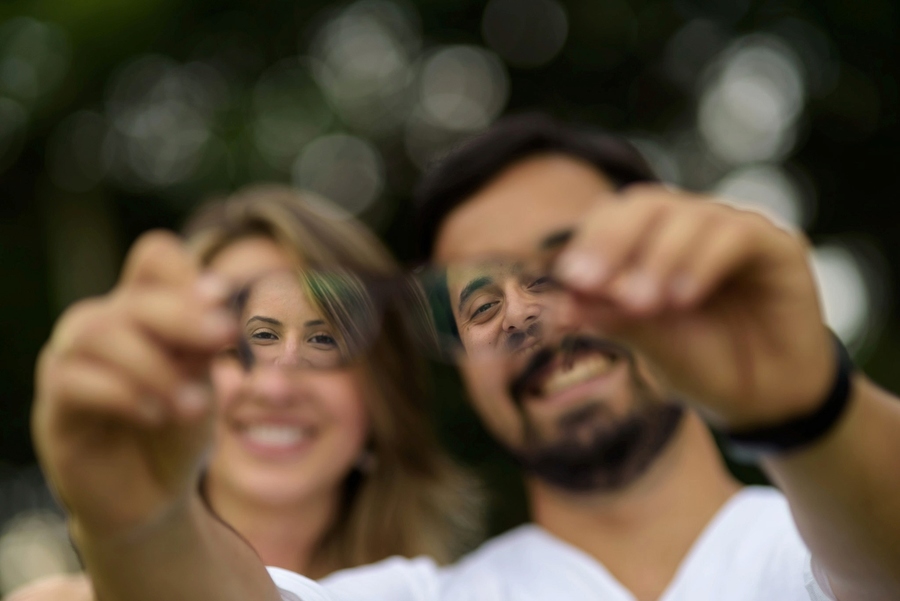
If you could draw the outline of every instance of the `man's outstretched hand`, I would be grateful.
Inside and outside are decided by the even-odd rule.
[[[739,210],[703,197],[669,190],[660,186],[632,186],[613,199],[601,201],[572,240],[557,264],[558,275],[580,296],[579,308],[590,321],[643,352],[677,390],[716,424],[737,428],[779,422],[812,411],[824,398],[835,375],[834,351],[822,318],[817,291],[808,260],[808,243],[798,234],[784,231],[756,213]]]

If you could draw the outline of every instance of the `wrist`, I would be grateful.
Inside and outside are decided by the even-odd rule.
[[[848,352],[836,335],[832,334],[832,364],[830,386],[812,407],[779,420],[742,427],[732,427],[723,430],[726,445],[736,459],[755,461],[762,456],[783,454],[811,446],[831,432],[844,414],[854,392],[854,366]]]
[[[77,549],[113,549],[144,545],[155,539],[164,539],[172,533],[188,528],[197,518],[198,511],[205,511],[199,499],[195,499],[196,495],[182,495],[153,514],[144,518],[113,523],[95,519],[88,520],[76,514],[70,515],[68,519],[69,534]]]

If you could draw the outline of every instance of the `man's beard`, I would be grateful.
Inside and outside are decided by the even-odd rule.
[[[632,353],[620,345],[610,345],[616,347],[627,362],[634,396],[632,409],[624,416],[616,417],[607,403],[599,401],[581,407],[563,415],[559,420],[554,442],[543,441],[521,400],[521,388],[513,394],[524,425],[524,443],[521,449],[507,449],[517,463],[528,473],[549,484],[570,492],[610,492],[623,489],[643,475],[673,439],[684,414],[682,405],[656,393],[637,370]]]

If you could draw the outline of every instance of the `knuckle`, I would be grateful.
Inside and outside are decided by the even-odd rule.
[[[102,321],[103,316],[111,310],[104,297],[99,297],[81,300],[69,307],[60,318],[47,345],[47,354],[68,355],[89,340],[88,333],[95,328],[95,324]]]
[[[77,368],[65,363],[61,363],[56,365],[52,371],[47,374],[47,386],[45,398],[52,404],[65,404],[74,391],[78,391],[80,384],[80,379],[78,376]]]
[[[66,354],[70,354],[82,352],[94,347],[98,341],[102,340],[111,332],[117,331],[114,321],[103,315],[92,315],[86,319],[71,333],[70,342],[66,350]]]
[[[143,284],[169,280],[191,269],[194,265],[194,261],[185,248],[182,242],[174,233],[164,230],[152,230],[139,237],[132,247],[126,259],[122,281],[128,284]]]
[[[622,195],[631,199],[649,200],[678,192],[673,192],[664,185],[656,182],[635,182],[624,187],[621,192]]]
[[[176,235],[166,230],[156,229],[144,233],[136,240],[132,248],[130,255],[136,259],[150,260],[161,255],[169,253],[180,248],[180,241]]]

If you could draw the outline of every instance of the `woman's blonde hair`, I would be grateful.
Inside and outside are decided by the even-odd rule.
[[[314,554],[314,565],[337,569],[366,564],[394,555],[428,555],[442,563],[449,562],[478,542],[482,531],[481,492],[476,480],[441,451],[430,423],[427,368],[416,342],[418,324],[411,323],[403,307],[388,302],[383,309],[381,328],[362,360],[367,380],[373,384],[369,405],[372,427],[370,449],[375,459],[372,470],[355,470],[347,477],[345,499],[338,518]],[[279,185],[259,185],[243,189],[223,200],[213,201],[196,212],[184,231],[202,264],[207,264],[224,248],[242,238],[262,236],[273,240],[301,266],[311,269],[341,269],[368,277],[388,279],[401,274],[399,266],[373,234],[359,222],[332,205],[294,189]]]

